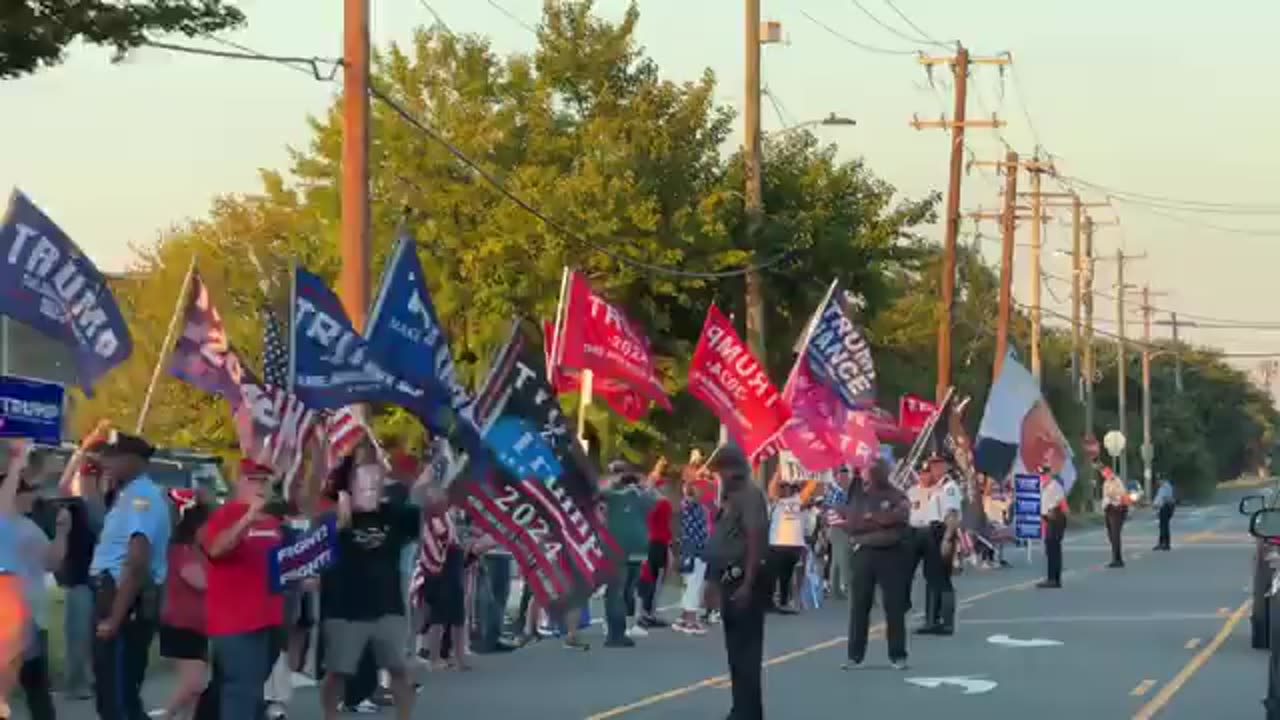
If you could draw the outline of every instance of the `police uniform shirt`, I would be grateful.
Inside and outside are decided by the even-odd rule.
[[[126,559],[131,538],[135,535],[143,535],[150,543],[150,579],[157,584],[164,582],[167,566],[167,554],[170,532],[170,515],[168,506],[162,490],[144,473],[127,484],[118,494],[113,505],[104,518],[102,531],[92,559],[90,574],[96,576],[105,572],[118,580]]]
[[[851,543],[855,545],[871,547],[890,547],[905,540],[906,525],[897,524],[886,527],[863,524],[867,514],[875,512],[887,512],[909,505],[907,495],[892,487],[870,489],[853,497],[846,510]]]
[[[1104,507],[1123,506],[1124,504],[1125,489],[1123,484],[1117,476],[1113,475],[1105,481],[1103,490],[1104,500]]]
[[[1058,481],[1052,479],[1047,482],[1042,483],[1041,492],[1041,514],[1046,517],[1056,509],[1059,509],[1065,500],[1065,494],[1061,485]]]
[[[963,507],[962,496],[959,484],[948,477],[941,485],[935,488],[931,499],[937,518],[943,521],[951,512],[961,515]]]
[[[746,558],[749,535],[756,535],[761,553],[766,552],[769,523],[767,501],[762,490],[751,482],[733,491],[725,493],[719,513],[714,523],[707,550],[710,567],[718,571],[743,563]]]
[[[907,490],[906,494],[911,506],[909,524],[913,527],[921,528],[928,527],[932,522],[941,522],[942,516],[937,513],[938,507],[934,499],[936,494],[935,489],[917,484]]]

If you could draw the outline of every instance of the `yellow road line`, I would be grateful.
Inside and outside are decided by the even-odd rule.
[[[1198,653],[1150,700],[1135,713],[1132,720],[1150,720],[1155,714],[1166,706],[1174,696],[1208,661],[1226,640],[1234,628],[1247,613],[1251,604],[1251,600],[1246,600],[1227,618],[1222,627],[1212,640]]]
[[[1226,616],[1231,613],[1231,609],[1226,607],[1222,607],[1217,610],[1217,614],[1220,616]]]
[[[648,696],[633,702],[615,707],[589,716],[586,720],[606,720],[708,688],[726,687],[729,679],[728,675],[717,675],[689,685]],[[840,636],[769,659],[764,664],[765,668],[794,660],[820,651],[839,646],[847,641],[847,636]],[[1040,581],[1036,579],[996,588],[962,599],[961,603],[970,603],[1006,592],[1032,587]],[[883,622],[872,627],[870,634],[877,634],[883,631]]]
[[[1192,638],[1186,643],[1184,647],[1188,650],[1192,650],[1198,647],[1201,643],[1201,638]]]
[[[1138,684],[1131,692],[1130,695],[1136,697],[1141,697],[1151,690],[1157,683],[1157,681],[1153,679],[1145,679]]]

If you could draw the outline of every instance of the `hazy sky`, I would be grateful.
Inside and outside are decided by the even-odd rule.
[[[1251,0],[1188,3],[1019,0],[897,0],[897,6],[935,39],[962,40],[979,56],[1011,51],[1017,68],[1004,76],[992,67],[975,68],[971,81],[970,117],[995,111],[1010,123],[1001,133],[1018,151],[1030,154],[1037,140],[1054,156],[1060,173],[1112,188],[1157,196],[1280,207],[1272,191],[1280,147],[1267,133],[1280,107],[1275,86],[1274,29],[1280,22],[1280,4]],[[167,226],[204,212],[214,194],[256,190],[258,168],[284,168],[287,146],[308,142],[306,118],[329,104],[336,89],[279,66],[178,55],[149,48],[114,66],[103,51],[75,47],[67,64],[25,79],[0,83],[0,186],[18,185],[60,223],[103,267],[116,269],[128,261],[130,244],[149,243]],[[788,43],[765,47],[763,76],[787,121],[765,100],[766,131],[835,112],[856,118],[859,126],[818,131],[850,156],[859,154],[905,194],[916,195],[945,186],[948,139],[941,130],[917,131],[907,125],[913,113],[932,118],[950,104],[950,85],[933,87],[912,55],[876,53],[854,47],[806,18],[804,12],[857,42],[895,51],[942,51],[903,40],[873,23],[851,0],[764,0],[764,16],[781,22]],[[1170,292],[1153,304],[1189,316],[1266,321],[1270,313],[1257,305],[1276,278],[1280,215],[1189,214],[1176,221],[1135,204],[1096,211],[1098,218],[1121,217],[1122,226],[1098,232],[1099,254],[1148,251],[1150,259],[1131,264],[1130,281]],[[742,3],[736,0],[641,0],[640,39],[668,77],[688,80],[710,66],[720,78],[719,98],[727,105],[742,108]],[[243,0],[250,27],[227,37],[268,54],[336,56],[341,52],[341,4],[333,0]],[[504,52],[531,48],[542,0],[498,0],[515,21],[484,0],[427,0],[455,32],[484,33]],[[375,43],[402,41],[432,17],[421,0],[372,0]],[[1185,335],[1241,352],[1280,352],[1280,331],[1188,329]],[[1069,232],[1054,222],[1046,240],[1044,271],[1068,279],[1070,262],[1050,251],[1070,248]],[[996,183],[976,170],[964,182],[963,208],[996,205]],[[980,160],[1000,157],[1004,148],[991,130],[971,130],[969,144]],[[1050,279],[1043,294],[1047,309],[1069,313],[1070,285]],[[913,34],[883,0],[861,0],[864,7],[890,25]],[[1114,301],[1098,298],[1099,328],[1114,330]],[[1018,251],[1018,298],[1028,299],[1027,251]],[[619,18],[626,0],[598,0],[600,14]],[[1099,264],[1098,288],[1111,292],[1113,263]],[[1204,223],[1256,231],[1253,235],[1205,228]],[[981,226],[988,238],[999,234],[994,221]],[[982,243],[993,260],[999,246]]]

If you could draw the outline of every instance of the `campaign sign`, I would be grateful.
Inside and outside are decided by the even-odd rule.
[[[1041,538],[1040,497],[1040,476],[1032,474],[1017,474],[1014,479],[1014,510],[1013,515],[1016,538],[1025,540]]]
[[[63,422],[64,388],[58,384],[7,376],[0,376],[0,437],[14,437],[27,438],[36,443],[56,446],[61,443]]]
[[[316,576],[335,562],[338,550],[336,515],[327,515],[308,531],[290,542],[286,542],[272,551],[269,557],[269,575],[273,592],[281,592],[286,585]]]

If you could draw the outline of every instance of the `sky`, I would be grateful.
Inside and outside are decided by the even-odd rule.
[[[1270,314],[1258,306],[1280,260],[1280,202],[1269,198],[1280,145],[1268,140],[1280,102],[1274,81],[1273,31],[1280,22],[1280,4],[1249,0],[1197,3],[1018,0],[860,0],[862,9],[852,0],[762,0],[764,19],[780,21],[785,41],[763,49],[764,127],[767,132],[836,113],[857,119],[857,127],[822,127],[814,131],[848,158],[864,156],[874,171],[910,197],[945,188],[949,142],[945,131],[911,129],[910,118],[935,119],[952,105],[948,73],[940,67],[933,84],[912,52],[946,53],[926,42],[893,11],[895,7],[936,41],[962,40],[976,57],[1012,53],[1012,70],[976,66],[970,78],[970,118],[994,113],[1008,124],[1000,130],[969,129],[967,144],[978,161],[1002,158],[1005,142],[1027,156],[1039,145],[1052,155],[1058,173],[1099,187],[1182,200],[1264,206],[1269,213],[1174,213],[1127,201],[1094,210],[1095,218],[1121,222],[1098,230],[1096,252],[1147,254],[1128,265],[1126,282],[1152,287],[1158,320],[1176,310],[1182,320],[1203,318],[1267,322]],[[229,61],[144,48],[115,65],[104,50],[76,46],[63,66],[0,84],[0,187],[21,187],[105,269],[123,269],[135,247],[152,244],[165,229],[204,214],[216,195],[257,190],[259,168],[284,169],[289,149],[309,142],[307,119],[331,104],[338,88],[273,64]],[[640,0],[639,40],[670,79],[693,79],[709,66],[719,77],[718,100],[741,111],[743,103],[743,3],[736,0]],[[542,0],[371,0],[374,43],[406,42],[415,27],[433,23],[432,11],[455,32],[486,34],[500,52],[531,49]],[[269,54],[338,57],[341,49],[341,3],[310,0],[243,0],[249,26],[224,37]],[[1070,242],[1062,213],[1048,225],[1043,259],[1046,324],[1070,312]],[[1183,337],[1240,353],[1280,353],[1280,331],[1184,328]],[[963,181],[962,209],[997,208],[997,179],[975,168]],[[1015,261],[1016,299],[1030,300],[1029,229],[1023,227]],[[985,220],[977,241],[994,264],[998,259],[998,225]],[[1098,329],[1115,331],[1115,301],[1097,299]],[[1096,289],[1114,294],[1114,262],[1099,262]],[[618,19],[627,0],[596,0],[598,14]],[[962,241],[972,242],[975,225],[966,222]],[[1252,370],[1261,360],[1240,358],[1236,364]]]

